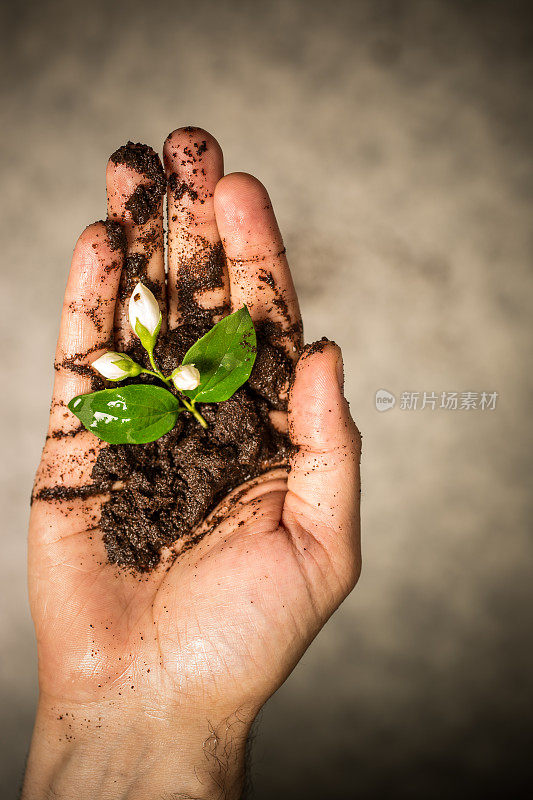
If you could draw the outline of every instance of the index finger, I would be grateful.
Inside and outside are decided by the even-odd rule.
[[[50,432],[77,427],[77,421],[66,407],[69,401],[78,394],[89,392],[103,384],[90,365],[102,353],[113,347],[113,335],[115,304],[124,256],[126,242],[120,224],[108,221],[95,223],[87,228],[79,238],[74,251],[64,299],[55,362],[56,371],[50,420]]]

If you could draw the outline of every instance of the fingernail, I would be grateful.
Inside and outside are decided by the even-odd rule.
[[[344,389],[344,368],[342,355],[340,352],[336,364],[336,368],[337,378],[340,389],[342,393]]]

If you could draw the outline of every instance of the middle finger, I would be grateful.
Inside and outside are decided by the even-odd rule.
[[[218,142],[207,132],[198,128],[187,127],[178,129],[169,135],[164,145],[164,159],[168,185],[167,201],[168,215],[168,309],[169,327],[174,328],[181,324],[204,322],[207,328],[229,312],[229,284],[224,253],[215,219],[213,197],[216,184],[223,174],[223,156]]]

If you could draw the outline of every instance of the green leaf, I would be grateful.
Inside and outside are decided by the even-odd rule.
[[[194,364],[200,372],[201,381],[197,389],[182,392],[195,402],[221,402],[231,397],[234,393],[249,377],[253,367],[257,350],[255,329],[247,307],[242,308],[218,322],[210,331],[201,338],[187,351],[182,364]]]
[[[170,392],[158,386],[135,384],[77,396],[69,402],[68,407],[80,420],[85,428],[101,439],[112,444],[139,444],[154,441],[162,436],[174,427],[179,413],[184,410],[177,398]]]

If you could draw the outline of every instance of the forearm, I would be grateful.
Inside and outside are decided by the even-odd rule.
[[[116,704],[77,706],[64,706],[40,700],[21,800],[83,800],[87,798],[103,800],[222,800],[236,800],[241,796],[244,778],[246,741],[251,726],[236,715],[224,720],[210,720],[204,715],[170,718],[154,709],[141,711]]]

